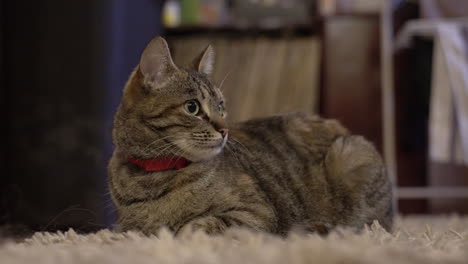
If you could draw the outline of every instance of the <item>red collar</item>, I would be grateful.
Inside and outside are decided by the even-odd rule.
[[[180,157],[176,157],[155,159],[148,159],[140,160],[129,157],[128,160],[134,164],[145,169],[148,172],[161,171],[171,169],[180,169],[184,168],[189,165],[189,161],[184,158]]]

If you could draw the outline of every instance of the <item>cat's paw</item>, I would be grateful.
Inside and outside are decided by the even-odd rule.
[[[223,221],[216,217],[212,216],[207,216],[205,217],[197,218],[191,221],[184,226],[179,230],[178,234],[182,235],[182,236],[190,234],[197,231],[202,231],[210,235],[214,235],[221,234],[225,231],[227,227],[225,223]]]

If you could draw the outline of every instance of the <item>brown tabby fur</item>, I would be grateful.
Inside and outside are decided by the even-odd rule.
[[[336,121],[322,119],[314,115],[302,113],[289,113],[230,125],[226,145],[221,144],[218,128],[226,128],[225,112],[217,106],[224,100],[220,90],[209,81],[208,75],[211,70],[214,53],[210,47],[195,61],[195,70],[180,69],[173,64],[166,42],[159,37],[153,40],[144,51],[140,64],[131,76],[124,90],[122,101],[115,117],[113,137],[116,148],[109,166],[109,184],[112,197],[118,211],[118,225],[121,230],[139,230],[145,233],[155,233],[162,227],[167,227],[177,233],[200,229],[210,233],[219,233],[231,226],[239,226],[283,235],[295,227],[311,231],[325,232],[338,225],[360,228],[376,219],[389,231],[392,225],[391,187],[381,158],[373,145],[360,136],[353,136]],[[127,161],[128,157],[147,159],[170,156],[184,157],[192,162],[187,168],[149,173]],[[197,98],[202,106],[203,114],[199,116],[191,116],[184,111],[184,102]]]

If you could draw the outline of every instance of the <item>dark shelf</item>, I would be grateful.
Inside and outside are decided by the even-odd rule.
[[[337,14],[324,17],[314,17],[309,24],[296,24],[284,26],[276,28],[266,28],[258,26],[240,26],[232,25],[215,27],[205,26],[182,26],[174,28],[165,28],[164,33],[165,36],[181,36],[206,34],[232,36],[232,37],[247,36],[258,36],[258,35],[270,37],[275,37],[287,35],[318,35],[322,33],[322,26],[324,21],[332,19],[337,19],[350,17],[366,19],[379,19],[379,13],[339,13]]]
[[[173,28],[167,28],[163,31],[165,36],[183,36],[204,34],[221,35],[237,37],[240,36],[258,36],[258,35],[274,37],[288,35],[313,35],[321,32],[322,19],[315,19],[312,23],[308,24],[286,26],[279,28],[271,28],[249,27],[226,26],[218,27],[194,26],[184,26]]]

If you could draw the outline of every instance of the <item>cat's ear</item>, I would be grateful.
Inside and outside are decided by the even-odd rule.
[[[141,56],[139,67],[141,72],[144,77],[145,82],[155,83],[159,85],[164,84],[173,73],[178,70],[171,57],[170,51],[167,42],[163,38],[159,36],[153,39],[152,39],[143,52]]]
[[[194,67],[198,72],[203,73],[210,76],[213,71],[215,58],[215,53],[214,48],[210,45],[208,45],[205,49],[194,61]]]

